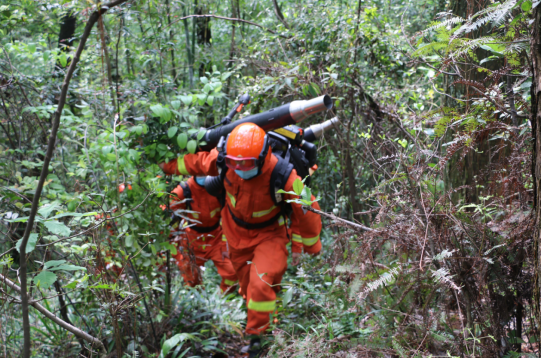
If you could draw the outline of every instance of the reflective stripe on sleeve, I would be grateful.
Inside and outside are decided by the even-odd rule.
[[[177,165],[179,173],[183,175],[190,175],[186,168],[184,161],[184,156],[182,156],[177,158]]]
[[[212,218],[219,212],[221,211],[221,208],[218,208],[214,209],[212,212],[211,210],[210,217]]]
[[[234,208],[236,207],[236,200],[234,196],[228,192],[226,191],[227,194]]]
[[[253,212],[252,217],[257,218],[267,215],[273,211],[276,207],[277,206],[272,206],[272,207],[266,210],[255,212]]]
[[[232,281],[234,280],[230,280],[226,279],[225,278],[224,283],[227,285],[231,286],[237,283],[238,281],[239,280]]]
[[[297,234],[292,234],[292,241],[296,242],[303,243],[303,240],[301,236]]]
[[[258,312],[269,312],[274,311],[276,306],[276,302],[275,300],[271,301],[265,301],[257,302],[250,299],[249,303],[247,308]]]
[[[222,241],[227,242],[227,240],[225,234],[222,234]]]
[[[283,216],[280,216],[278,220],[279,226],[285,225],[284,224],[285,222]]]
[[[318,234],[316,237],[308,238],[304,238],[303,236],[302,240],[303,244],[307,246],[311,246],[315,244],[319,239],[320,236]]]

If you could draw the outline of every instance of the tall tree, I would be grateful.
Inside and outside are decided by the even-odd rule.
[[[541,186],[541,11],[539,6],[534,9],[534,22],[532,28],[532,34],[530,43],[531,49],[531,70],[533,78],[531,88],[531,118],[533,142],[532,170],[534,191],[535,220],[534,241],[534,257],[535,261],[534,286],[534,303],[537,313],[537,326],[541,328],[541,314],[540,310],[541,288],[540,278],[541,262]]]

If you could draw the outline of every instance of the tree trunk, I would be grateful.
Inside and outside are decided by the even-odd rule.
[[[197,43],[202,51],[203,50],[211,46],[211,40],[212,36],[210,24],[210,18],[206,17],[202,18],[195,18]],[[212,64],[210,61],[206,63],[204,56],[200,56],[199,77],[205,76],[205,72],[210,72]],[[196,14],[199,15],[208,14],[208,8],[204,5],[197,5],[196,8]]]
[[[173,82],[178,86],[178,80],[176,70],[176,64],[174,46],[170,49],[171,59],[171,73]],[[174,44],[174,40],[173,29],[171,26],[171,18],[169,0],[166,0],[165,3],[166,4],[167,18],[169,29],[169,41]]]
[[[272,0],[273,5],[275,13],[280,22],[287,28],[289,29],[290,28],[289,24],[285,21],[285,19],[277,2],[277,0]]]
[[[465,203],[474,203],[479,201],[479,197],[483,195],[482,188],[478,187],[476,183],[485,181],[479,176],[491,163],[491,150],[497,142],[489,142],[490,132],[485,132],[475,137],[477,151],[467,149],[466,155],[462,158],[460,152],[454,155],[448,163],[445,173],[446,190],[463,186],[470,186],[452,194],[453,201],[463,198]],[[473,1],[469,0],[451,0],[449,7],[453,14],[466,18],[470,17],[488,6],[488,0]],[[451,84],[458,79],[458,77],[447,76],[446,81],[446,92],[454,98],[467,100],[479,96],[470,86],[458,83]],[[477,67],[465,64],[457,65],[465,80],[483,83],[486,78],[486,73],[478,71]],[[485,36],[492,30],[489,26],[483,26],[468,34],[467,37],[478,38]],[[485,66],[494,71],[502,68],[504,64],[503,60],[489,61]],[[486,58],[491,54],[487,51],[479,48],[474,52],[479,60]],[[455,107],[457,103],[451,103],[446,99],[444,103],[448,107]],[[469,110],[470,102],[466,101],[464,112]],[[450,138],[453,133],[449,133]]]
[[[532,28],[532,35],[530,43],[531,47],[532,69],[531,104],[531,119],[533,143],[532,154],[532,169],[534,192],[535,224],[534,237],[534,258],[535,262],[534,285],[534,305],[536,312],[537,326],[541,328],[541,314],[539,305],[541,297],[541,285],[539,279],[541,256],[541,242],[540,238],[541,232],[541,195],[540,191],[541,185],[541,105],[540,107],[541,98],[541,11],[539,6],[534,9],[534,22]],[[537,339],[541,342],[541,334]]]
[[[74,36],[76,27],[76,18],[70,9],[61,19],[60,30],[59,35],[58,46],[61,50],[63,52],[67,54],[69,53],[70,49],[73,45],[75,38]],[[59,76],[62,70],[66,68],[71,63],[69,58],[64,67],[57,59],[55,66],[55,74]]]

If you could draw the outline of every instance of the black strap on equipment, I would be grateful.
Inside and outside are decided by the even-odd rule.
[[[199,233],[208,233],[216,229],[220,226],[220,222],[218,221],[217,223],[211,226],[207,227],[194,226],[190,226],[189,228]]]
[[[193,202],[193,200],[191,190],[188,184],[184,182],[181,182],[180,185],[183,190],[183,194],[185,199],[185,203],[188,210],[192,210],[191,206],[191,202]]]
[[[276,205],[282,205],[284,200],[278,200],[277,196],[283,194],[277,194],[277,191],[284,188],[289,178],[294,167],[289,161],[290,157],[289,151],[287,151],[285,156],[286,158],[276,155],[278,162],[274,168],[271,174],[270,183],[270,194],[271,198]]]
[[[250,230],[261,229],[267,227],[271,225],[275,222],[283,215],[281,211],[276,215],[270,219],[260,223],[250,223],[246,222],[239,218],[234,215],[229,205],[227,206],[232,217],[235,223],[240,226],[246,229]]]

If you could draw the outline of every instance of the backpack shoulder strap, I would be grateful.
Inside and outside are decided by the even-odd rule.
[[[278,205],[283,203],[283,195],[276,192],[281,189],[284,189],[286,183],[290,176],[293,169],[293,165],[289,161],[289,152],[288,150],[285,159],[280,156],[276,155],[278,162],[274,168],[271,174],[270,183],[270,196],[274,203]]]
[[[191,207],[191,202],[193,202],[192,194],[191,190],[189,186],[186,182],[181,182],[180,185],[183,190],[183,194],[186,201],[185,202],[186,206],[188,210],[192,210]]]

